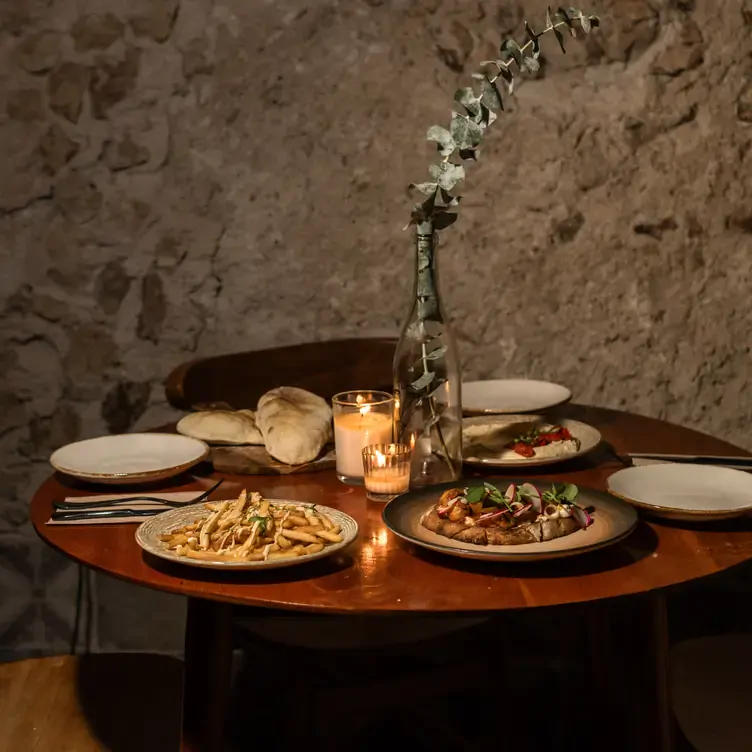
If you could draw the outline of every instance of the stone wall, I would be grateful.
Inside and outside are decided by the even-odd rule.
[[[35,540],[26,518],[29,492],[47,473],[49,451],[70,440],[154,425],[172,416],[163,399],[162,379],[175,364],[202,355],[341,336],[395,333],[407,310],[411,279],[411,237],[401,231],[410,205],[405,185],[424,179],[432,151],[423,138],[429,124],[446,121],[453,90],[467,83],[473,63],[492,55],[500,34],[520,31],[522,3],[491,0],[8,0],[0,5],[0,308],[2,312],[0,474],[0,644],[28,652],[65,649],[76,587],[76,571]],[[468,377],[531,376],[568,383],[580,401],[634,410],[698,427],[751,448],[752,401],[748,396],[752,222],[752,5],[750,0],[600,0],[603,29],[563,57],[549,45],[541,76],[523,84],[490,136],[478,167],[469,172],[461,221],[443,238],[441,265],[446,304],[456,323]],[[136,631],[145,613],[169,613],[168,601],[98,579],[100,647],[130,647],[156,640],[153,626]],[[524,11],[540,24],[545,3],[531,0]]]

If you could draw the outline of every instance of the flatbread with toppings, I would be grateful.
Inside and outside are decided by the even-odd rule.
[[[488,482],[479,485],[449,489],[442,494],[438,502],[425,513],[421,520],[422,525],[433,532],[458,541],[480,545],[515,545],[542,542],[565,536],[586,528],[593,522],[588,511],[574,503],[578,493],[577,487],[571,484],[554,485],[548,490],[542,492],[530,482],[519,485],[512,483],[503,491]]]

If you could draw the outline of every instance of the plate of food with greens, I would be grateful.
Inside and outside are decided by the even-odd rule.
[[[433,486],[405,493],[388,503],[382,513],[386,526],[399,537],[421,547],[463,558],[502,561],[539,560],[568,557],[612,545],[628,536],[637,524],[637,514],[633,508],[604,492],[560,482],[533,482],[520,479],[476,479]]]

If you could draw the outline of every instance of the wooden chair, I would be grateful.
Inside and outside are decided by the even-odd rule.
[[[0,664],[0,749],[9,752],[138,752],[177,752],[180,745],[182,662],[165,656],[133,654],[92,655],[51,657]]]
[[[178,366],[168,376],[165,387],[167,399],[172,406],[182,410],[190,410],[199,405],[225,404],[237,409],[255,409],[259,397],[271,388],[282,386],[298,386],[328,399],[338,392],[356,389],[377,389],[392,392],[392,362],[397,340],[388,338],[347,339],[297,345],[204,358]]]

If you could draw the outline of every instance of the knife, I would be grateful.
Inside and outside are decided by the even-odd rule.
[[[669,462],[688,463],[693,464],[717,466],[743,470],[752,470],[752,457],[727,456],[715,455],[696,455],[674,454],[648,453],[624,453],[625,456],[630,458],[664,460]]]
[[[111,518],[146,517],[153,516],[168,511],[164,509],[152,510],[116,509],[108,509],[104,510],[76,511],[75,512],[63,511],[53,512],[51,519],[54,521],[66,521]]]

